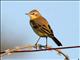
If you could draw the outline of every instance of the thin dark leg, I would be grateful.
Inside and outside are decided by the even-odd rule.
[[[36,46],[36,50],[37,48],[37,44],[39,41],[41,37],[40,36],[35,44]]]
[[[46,38],[46,50],[47,48],[47,36]]]

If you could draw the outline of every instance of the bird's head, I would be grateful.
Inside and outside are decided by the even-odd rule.
[[[27,15],[31,18],[29,19],[35,19],[41,16],[39,12],[40,11],[33,9],[35,10],[33,10],[28,13],[25,14]]]

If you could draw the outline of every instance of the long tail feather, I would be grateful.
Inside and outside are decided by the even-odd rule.
[[[52,37],[51,37],[54,42],[59,46],[62,46],[62,43],[54,36]]]

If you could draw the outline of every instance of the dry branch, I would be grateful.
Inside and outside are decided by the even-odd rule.
[[[80,46],[68,46],[70,47],[65,47],[53,48],[44,49],[36,50],[26,50],[14,51],[11,53],[15,53],[24,52],[35,52],[42,51],[51,50],[62,49],[67,49],[76,48],[80,48]],[[3,52],[0,52],[0,54],[5,53],[5,51],[1,51]]]
[[[33,49],[31,48],[36,48],[36,46],[29,45],[27,46],[18,47],[13,49],[8,49],[4,51],[0,52],[0,55],[4,55],[14,53],[27,52],[34,52],[45,51],[49,51],[53,50],[57,51],[57,52],[65,57],[64,60],[69,60],[69,57],[60,50],[63,49],[67,49],[76,48],[80,48],[80,46],[73,46],[63,47],[55,48],[51,48],[49,45],[46,50],[46,46],[45,46],[38,44],[38,49]],[[21,50],[23,49],[26,48],[30,50]]]

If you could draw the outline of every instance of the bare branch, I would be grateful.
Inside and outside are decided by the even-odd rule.
[[[76,48],[80,48],[80,46],[68,46],[70,47],[65,47],[53,48],[44,49],[36,50],[26,50],[14,51],[11,53],[15,53],[24,52],[35,52],[42,51],[51,50],[62,49],[67,49]],[[5,53],[5,51],[1,51],[3,52],[0,52],[0,54]]]
[[[54,50],[58,52],[58,54],[60,54],[63,55],[65,57],[64,60],[69,60],[69,57],[61,51],[61,49],[71,49],[71,48],[80,48],[80,46],[68,46],[68,47],[51,48],[51,46],[47,46],[47,49],[46,49],[46,46],[44,46],[40,44],[37,45],[38,49],[33,49],[33,48],[36,48],[36,46],[33,46],[33,45],[26,45],[26,46],[17,47],[13,49],[7,49],[8,50],[2,51],[0,53],[1,56],[3,56],[7,54],[9,55],[13,53],[21,53],[21,52],[39,52],[39,51],[51,51],[51,50]],[[22,49],[27,48],[26,50],[22,50]],[[28,50],[29,49],[29,50]]]

